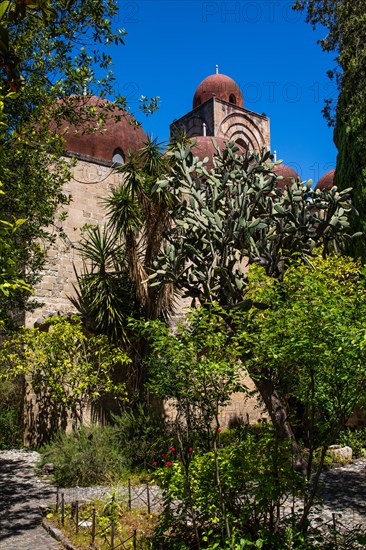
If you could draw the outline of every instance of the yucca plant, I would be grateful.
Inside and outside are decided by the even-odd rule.
[[[167,319],[172,312],[174,304],[174,291],[172,285],[165,285],[158,288],[149,286],[147,281],[154,268],[154,262],[162,247],[166,233],[172,222],[170,211],[173,197],[167,192],[155,193],[155,185],[169,170],[171,158],[163,153],[161,146],[154,140],[149,140],[144,147],[135,155],[130,155],[126,163],[118,169],[124,176],[124,180],[120,187],[112,192],[111,196],[104,200],[109,220],[108,227],[118,238],[124,244],[125,256],[131,280],[135,287],[136,295],[145,316],[149,319],[163,318]]]
[[[165,234],[172,222],[170,211],[172,196],[167,193],[154,193],[155,184],[168,172],[171,161],[170,157],[163,154],[161,146],[150,139],[139,153],[129,155],[126,163],[117,169],[123,176],[123,183],[104,200],[108,221],[104,228],[94,227],[87,230],[79,246],[79,251],[84,261],[83,273],[77,275],[76,296],[70,300],[82,315],[85,323],[92,331],[106,334],[114,343],[118,343],[129,352],[132,359],[133,380],[132,391],[139,393],[144,386],[145,374],[141,365],[148,348],[141,337],[135,339],[128,327],[128,318],[162,319],[167,320],[174,310],[175,293],[173,285],[169,284],[157,288],[148,284],[149,275],[152,273],[155,261],[162,248]]]
[[[88,229],[79,245],[79,251],[85,264],[82,275],[76,274],[78,284],[74,286],[76,296],[69,299],[81,314],[87,328],[94,332],[107,335],[113,343],[120,343],[126,348],[129,343],[129,336],[127,328],[127,321],[129,317],[140,317],[140,309],[132,281],[129,276],[124,247],[122,243],[118,242],[114,233],[110,232],[106,226],[102,228],[95,226]]]

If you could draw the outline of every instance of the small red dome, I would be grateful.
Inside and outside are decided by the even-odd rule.
[[[244,107],[244,103],[243,96],[239,87],[232,78],[222,74],[214,74],[205,78],[198,86],[194,95],[193,102],[193,107],[194,109],[214,96],[227,102],[242,108]]]
[[[100,111],[106,110],[107,118],[105,122],[101,124],[101,128],[91,132],[90,128],[98,122],[98,116],[94,121],[79,122],[75,125],[65,121],[55,130],[62,135],[66,142],[66,148],[69,152],[77,154],[86,155],[93,158],[112,162],[113,156],[116,152],[120,155],[125,158],[129,152],[135,152],[142,148],[144,144],[147,140],[147,136],[141,127],[136,125],[132,116],[126,112],[116,107],[111,107],[111,102],[94,96],[90,97],[81,97],[77,98],[73,107],[75,113],[83,108],[95,108]],[[80,118],[85,120],[86,116],[82,114]],[[115,117],[121,117],[117,121]]]
[[[329,190],[333,187],[334,183],[335,169],[332,169],[320,178],[315,187],[315,189],[325,190]]]
[[[277,165],[273,168],[273,172],[278,176],[282,176],[284,178],[277,181],[277,188],[284,190],[287,185],[291,185],[293,180],[299,179],[299,176],[293,168],[282,163],[282,164]]]
[[[192,138],[192,142],[195,142],[191,149],[192,154],[198,157],[201,161],[208,156],[209,160],[205,165],[206,168],[211,169],[213,165],[212,161],[212,157],[217,154],[217,150],[214,145],[212,140],[215,140],[221,152],[226,149],[227,140],[221,137],[217,136],[199,136]],[[236,144],[239,149],[238,154],[244,154],[245,152],[244,148],[237,144]]]

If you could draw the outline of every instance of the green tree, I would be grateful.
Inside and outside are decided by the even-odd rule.
[[[190,461],[193,447],[196,453],[202,451],[214,451],[209,468],[215,472],[214,490],[220,512],[212,515],[222,515],[227,536],[230,537],[230,524],[226,511],[226,505],[221,485],[217,449],[217,444],[220,428],[219,410],[227,405],[233,393],[245,390],[240,381],[242,370],[239,357],[241,351],[237,342],[228,335],[228,324],[224,321],[225,311],[217,308],[212,311],[202,308],[189,314],[184,324],[179,325],[174,335],[161,321],[142,321],[131,324],[150,342],[150,353],[146,360],[149,372],[148,385],[153,395],[170,402],[175,412],[173,421],[176,438],[178,442],[181,465],[177,464],[179,481],[160,477],[164,491],[165,508],[161,524],[162,532],[173,527],[178,537],[182,536],[181,527],[182,517],[189,518],[193,525],[196,541],[200,545],[201,514],[207,515],[207,509],[197,512],[202,502],[196,501],[195,486],[200,482],[191,478]],[[182,500],[179,512],[172,522],[174,497]]]
[[[318,476],[327,447],[337,441],[340,432],[356,407],[366,403],[366,352],[365,341],[366,289],[365,270],[351,258],[331,255],[326,260],[316,256],[312,259],[313,267],[296,262],[287,269],[282,282],[266,277],[263,270],[251,270],[248,295],[271,305],[267,310],[252,309],[245,317],[242,333],[247,344],[247,355],[246,366],[255,380],[264,378],[276,389],[281,400],[286,406],[288,417],[294,431],[308,449],[307,476],[309,480],[313,470],[313,462],[316,450],[322,449],[322,458],[318,472]],[[316,482],[301,520],[304,525],[316,488]]]
[[[106,334],[115,342],[120,344],[129,352],[132,359],[130,383],[129,387],[133,394],[143,391],[145,376],[142,361],[148,350],[147,342],[142,338],[136,338],[128,326],[129,317],[152,319],[168,319],[173,310],[175,292],[171,284],[159,287],[154,287],[148,284],[148,278],[153,269],[155,260],[161,249],[165,233],[172,223],[169,209],[172,199],[170,194],[152,192],[156,183],[169,168],[170,158],[162,153],[161,147],[154,141],[148,141],[138,154],[130,154],[125,164],[118,169],[124,175],[123,182],[105,201],[107,217],[107,226],[103,229],[96,227],[87,231],[79,247],[81,255],[86,262],[84,272],[78,275],[78,287],[76,299],[72,300],[86,322],[98,332]]]
[[[168,318],[172,310],[174,293],[171,285],[159,288],[154,288],[148,285],[148,276],[153,268],[156,257],[160,251],[165,238],[165,234],[171,225],[172,221],[169,209],[172,199],[170,193],[164,192],[158,194],[154,192],[156,182],[169,170],[170,159],[156,142],[149,140],[144,148],[134,155],[130,155],[129,159],[119,170],[124,176],[124,182],[105,201],[109,227],[123,241],[131,281],[135,285],[136,294],[145,317],[149,319]]]
[[[335,126],[334,140],[338,150],[335,178],[335,184],[340,189],[353,188],[353,202],[358,214],[354,213],[350,219],[353,232],[362,232],[362,238],[350,242],[347,249],[353,256],[366,259],[366,222],[365,218],[366,164],[364,152],[366,144],[366,51],[364,45],[366,41],[366,7],[363,0],[298,0],[295,4],[296,9],[306,10],[308,22],[314,26],[323,25],[327,30],[327,34],[320,42],[323,50],[335,52],[337,65],[334,70],[328,72],[329,76],[337,83],[340,94],[338,99],[326,102],[324,113],[329,123]]]
[[[307,532],[309,513],[314,502],[327,447],[336,441],[355,407],[366,403],[366,356],[364,315],[366,311],[366,273],[359,263],[343,256],[330,255],[325,259],[314,255],[311,266],[297,261],[291,262],[284,273],[282,281],[266,275],[263,268],[253,265],[249,271],[246,298],[256,303],[267,304],[267,308],[252,308],[248,311],[221,308],[214,303],[198,308],[173,334],[160,322],[136,323],[150,341],[152,352],[148,359],[150,378],[149,387],[160,397],[171,400],[176,413],[175,427],[179,444],[179,459],[160,472],[159,477],[166,499],[160,526],[160,536],[171,531],[173,539],[193,535],[198,542],[202,534],[202,526],[209,526],[205,540],[215,536],[221,540],[223,531],[227,542],[235,531],[265,536],[266,530],[279,538],[273,541],[273,547],[280,547],[283,527],[279,508],[288,495],[304,497],[291,520],[299,532]],[[254,381],[265,379],[274,388],[286,411],[292,430],[302,442],[307,467],[305,480],[301,483],[292,470],[293,455],[289,441],[282,441],[277,431],[258,431],[256,439],[249,435],[222,450],[218,449],[219,407],[225,405],[233,392],[241,389],[240,380],[244,372],[249,372]],[[184,515],[191,520],[192,530],[185,533],[182,523]],[[183,501],[178,513],[174,513],[175,498]]]
[[[2,368],[0,374],[0,380],[12,380],[21,376],[31,378],[32,389],[37,396],[38,413],[36,416],[38,425],[35,431],[38,437],[46,437],[52,435],[52,431],[64,426],[65,420],[69,414],[75,428],[81,425],[86,406],[98,402],[103,396],[110,395],[122,402],[125,398],[125,385],[122,381],[121,373],[130,360],[124,352],[109,343],[105,336],[92,336],[86,333],[77,317],[70,320],[63,318],[50,318],[47,327],[31,329],[23,329],[12,337],[3,341],[1,348],[1,358]]]
[[[24,292],[30,292],[30,287],[25,282],[22,277],[22,271],[17,264],[17,260],[13,245],[15,233],[26,220],[17,220],[13,217],[12,221],[4,220],[0,219],[0,296],[7,297],[14,294],[20,290]],[[4,113],[4,99],[10,100],[14,94],[10,92],[5,98],[0,97],[0,139],[3,138],[7,130],[7,119]],[[4,149],[0,144],[0,166],[3,166],[5,159]],[[0,179],[0,197],[3,198],[4,192],[2,189],[2,182]]]
[[[13,237],[15,232],[25,220],[18,220],[12,224],[4,220],[0,220],[0,292],[2,296],[7,297],[12,294],[21,290],[29,292],[30,288],[21,277],[21,273],[16,264],[16,261],[13,254]],[[2,193],[0,189],[0,196]]]
[[[246,296],[247,274],[248,264],[261,264],[269,276],[282,280],[289,260],[293,257],[307,261],[317,246],[322,248],[325,255],[333,247],[339,249],[343,237],[347,237],[347,214],[351,208],[348,194],[333,189],[329,192],[311,190],[310,185],[296,182],[282,191],[277,188],[277,179],[267,153],[262,159],[257,153],[238,156],[234,145],[230,143],[224,152],[217,151],[213,169],[209,173],[202,162],[192,156],[189,147],[179,146],[175,154],[175,163],[170,174],[157,183],[155,187],[156,193],[169,189],[174,198],[172,213],[174,223],[167,234],[167,244],[155,263],[155,272],[149,277],[152,285],[172,283],[187,296],[204,304],[217,302],[229,311],[248,309],[253,305],[264,307],[261,303]],[[277,392],[276,388],[266,376],[253,378],[280,437],[291,438],[298,453],[292,429],[288,421],[286,408]]]
[[[170,401],[175,412],[175,428],[182,450],[196,444],[207,450],[211,450],[213,441],[217,439],[220,422],[219,417],[220,409],[226,406],[235,392],[246,390],[241,381],[246,372],[240,360],[242,350],[239,343],[232,335],[225,318],[228,314],[217,306],[210,311],[204,308],[190,311],[184,323],[178,325],[174,334],[162,321],[131,321],[132,327],[149,340],[150,352],[145,361],[148,366],[148,386],[152,394],[162,399]]]
[[[5,96],[7,90],[13,90],[18,95],[11,101],[5,98],[4,105],[8,128],[1,138],[3,153],[0,176],[4,192],[0,206],[0,218],[12,224],[13,217],[26,220],[13,237],[13,257],[22,270],[25,279],[31,286],[37,281],[45,258],[45,251],[60,230],[60,220],[54,220],[57,210],[61,211],[71,198],[62,193],[63,185],[70,177],[71,162],[64,159],[64,144],[56,129],[62,124],[82,125],[84,132],[102,128],[106,117],[127,115],[127,110],[115,111],[115,105],[126,109],[124,98],[120,97],[113,103],[101,100],[101,110],[89,104],[88,100],[93,93],[103,98],[114,94],[111,68],[112,60],[107,47],[113,44],[123,44],[124,30],[115,28],[114,19],[117,14],[118,4],[115,0],[59,1],[14,2],[5,0],[0,3],[0,88]],[[31,303],[25,304],[26,296],[20,291],[16,300],[2,300],[0,307],[3,312],[18,308],[31,307]],[[151,111],[156,103],[147,99],[146,111]]]

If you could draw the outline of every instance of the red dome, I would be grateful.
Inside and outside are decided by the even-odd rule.
[[[277,165],[273,168],[273,172],[278,176],[282,176],[284,178],[277,181],[277,187],[283,191],[287,185],[291,185],[293,179],[295,180],[299,179],[299,176],[293,168],[282,163],[282,164]]]
[[[334,183],[334,181],[335,169],[332,169],[320,178],[315,187],[315,189],[325,190],[329,190],[333,187]]]
[[[202,161],[205,157],[209,157],[209,161],[204,166],[209,169],[213,167],[212,161],[212,157],[217,154],[217,150],[214,145],[212,140],[215,140],[221,152],[226,149],[227,140],[221,137],[215,136],[197,136],[192,139],[192,142],[195,142],[191,149],[192,154],[197,157]],[[245,152],[244,148],[237,144],[236,144],[239,149],[238,154],[244,154]]]
[[[111,162],[115,152],[117,152],[125,158],[129,152],[135,152],[143,147],[144,144],[147,140],[147,136],[141,127],[135,125],[133,117],[123,110],[114,107],[109,111],[110,106],[106,111],[107,117],[106,121],[101,125],[101,128],[91,132],[90,128],[96,125],[98,117],[93,121],[78,122],[77,126],[65,121],[57,130],[64,138],[66,142],[66,148],[69,152],[77,154],[86,155],[93,158]],[[76,98],[75,105],[73,105],[74,113],[77,113],[78,109],[85,108],[89,109],[95,107],[102,112],[106,107],[112,104],[108,101],[94,96]],[[115,116],[121,116],[120,120],[115,120]],[[86,116],[82,114],[80,118],[85,120]]]
[[[205,78],[198,86],[194,95],[193,102],[193,107],[194,109],[214,96],[227,102],[235,105],[239,107],[244,107],[244,103],[243,96],[239,87],[234,80],[227,76],[222,74],[214,74]]]

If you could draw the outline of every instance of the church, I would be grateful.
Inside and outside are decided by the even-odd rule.
[[[75,280],[74,266],[80,272],[82,265],[75,246],[79,242],[83,226],[103,224],[105,220],[105,212],[101,200],[121,183],[121,174],[115,171],[115,167],[124,162],[128,153],[137,151],[142,148],[147,136],[142,127],[134,124],[131,116],[123,112],[118,122],[111,118],[107,119],[102,132],[83,133],[82,129],[70,126],[62,128],[68,156],[75,161],[72,177],[64,189],[71,199],[66,218],[61,224],[67,239],[57,240],[48,253],[48,260],[35,296],[44,305],[34,311],[26,313],[25,325],[30,328],[47,316],[70,312],[71,306],[68,296],[73,295],[73,284]],[[191,111],[174,120],[170,126],[171,137],[182,131],[195,142],[192,152],[201,159],[214,156],[215,150],[212,137],[223,150],[227,141],[235,142],[241,151],[250,150],[262,151],[271,149],[270,131],[270,120],[266,115],[257,113],[245,108],[243,96],[239,87],[231,77],[219,73],[217,66],[216,72],[202,80],[194,92]],[[277,175],[282,176],[281,187],[299,177],[291,167],[282,164],[276,168]],[[318,181],[317,187],[331,188],[335,171],[330,171]],[[90,106],[100,107],[106,101],[95,97],[84,97]]]
[[[68,297],[74,295],[75,269],[79,274],[83,267],[77,248],[84,227],[105,224],[105,210],[101,200],[122,183],[122,175],[114,168],[124,163],[129,152],[138,152],[147,140],[147,136],[141,126],[136,125],[130,115],[122,111],[117,121],[112,117],[107,120],[102,132],[83,132],[81,127],[64,126],[61,130],[66,142],[67,156],[74,161],[71,178],[63,190],[71,199],[62,227],[66,238],[58,238],[49,250],[41,281],[35,289],[35,298],[44,304],[34,311],[25,313],[25,327],[41,326],[48,316],[68,314],[74,310]],[[213,137],[220,149],[224,149],[228,141],[235,142],[241,152],[271,150],[270,121],[268,117],[245,108],[243,96],[239,87],[231,77],[219,73],[217,66],[216,72],[202,80],[194,92],[191,111],[174,120],[170,126],[171,137],[183,132],[194,141],[192,152],[201,159],[212,158],[216,151],[212,141]],[[242,395],[236,394],[224,412],[223,425],[229,425],[233,418],[242,419],[247,422],[256,422],[263,417],[263,411],[259,409],[255,395],[245,401]],[[279,181],[279,186],[283,187],[299,176],[291,167],[281,164],[274,169],[283,179]],[[317,187],[330,188],[333,184],[334,171],[330,171],[317,182]],[[97,108],[102,108],[106,101],[99,98],[86,96],[79,99]],[[36,401],[36,396],[30,393],[27,398]],[[253,387],[252,381],[245,380]]]

